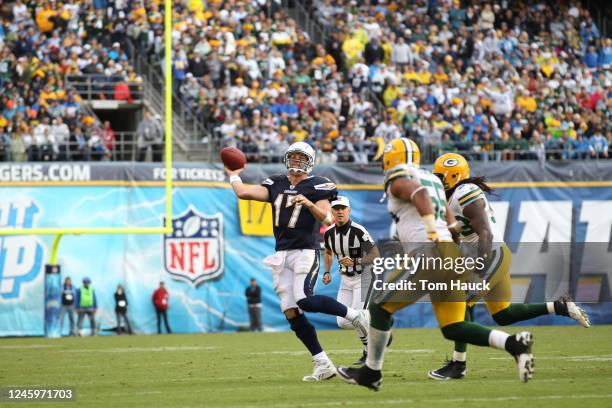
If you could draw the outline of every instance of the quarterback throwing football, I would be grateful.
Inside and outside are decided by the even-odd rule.
[[[336,185],[326,178],[310,175],[315,163],[315,153],[311,146],[300,141],[291,145],[286,152],[283,160],[288,170],[288,174],[275,175],[266,179],[259,185],[245,185],[238,174],[244,169],[232,170],[226,169],[233,189],[238,198],[272,203],[273,227],[276,244],[276,253],[263,261],[273,269],[274,288],[280,299],[281,308],[293,331],[313,356],[314,372],[303,377],[303,381],[318,381],[332,378],[336,373],[335,367],[320,345],[315,328],[307,319],[303,312],[318,312],[343,317],[366,335],[368,324],[367,313],[347,307],[331,297],[313,294],[320,266],[318,234],[318,221],[328,225],[332,224],[332,216],[330,212],[330,201],[337,196]]]

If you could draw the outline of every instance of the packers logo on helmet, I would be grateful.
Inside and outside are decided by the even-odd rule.
[[[448,153],[438,157],[434,164],[434,172],[442,181],[445,189],[448,190],[454,187],[459,182],[470,177],[469,166],[467,160],[459,154],[453,153]]]
[[[456,166],[459,162],[457,159],[453,158],[449,158],[445,160],[443,164],[447,167],[451,167]]]
[[[403,164],[418,166],[420,165],[420,151],[418,145],[412,140],[408,138],[396,138],[389,142],[384,148],[383,161],[383,170],[386,171],[396,166]]]

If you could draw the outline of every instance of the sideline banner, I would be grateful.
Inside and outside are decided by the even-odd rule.
[[[275,250],[268,205],[237,201],[219,167],[179,165],[184,177],[189,174],[200,180],[184,180],[173,191],[173,234],[135,236],[65,236],[59,249],[58,262],[62,270],[61,281],[69,275],[78,288],[86,275],[92,279],[99,302],[98,319],[102,330],[116,327],[113,295],[118,284],[124,284],[129,302],[128,315],[136,332],[151,333],[156,331],[155,312],[150,298],[160,281],[164,281],[170,293],[169,321],[174,332],[232,331],[248,326],[248,314],[244,290],[254,276],[262,287],[264,327],[274,330],[288,330],[273,289],[272,274],[260,261]],[[142,227],[160,226],[163,221],[165,201],[161,174],[155,165],[36,164],[36,169],[23,165],[0,165],[0,228],[133,226]],[[612,175],[612,165],[599,162],[590,167],[580,163],[571,173],[568,166],[540,172],[540,184],[532,183],[531,165],[504,166],[503,177],[499,169],[490,172],[501,176],[493,179],[499,186],[490,198],[507,242],[542,243],[544,253],[546,242],[576,243],[585,242],[606,243],[600,248],[609,248],[612,223],[612,176],[602,180],[602,174]],[[0,336],[45,335],[45,272],[53,237],[37,236],[0,236]],[[381,203],[380,173],[367,175],[345,168],[326,168],[344,184],[342,193],[351,199],[354,219],[366,227],[376,240],[389,238],[390,220],[385,203]],[[612,323],[612,307],[610,301],[612,270],[607,263],[585,273],[581,269],[580,259],[585,257],[583,246],[573,246],[567,287],[579,301],[600,302],[587,305],[595,323]],[[429,304],[416,304],[402,311],[395,320],[398,327],[436,326]],[[512,271],[526,302],[534,289],[545,285],[547,277]],[[260,180],[282,167],[250,166],[250,180]],[[336,328],[335,318],[311,314],[312,321],[320,328]],[[330,286],[318,285],[317,293],[336,296],[340,278],[335,273]],[[564,324],[568,320],[548,316],[529,322],[539,324]],[[127,174],[147,173],[152,176],[156,170],[159,176],[119,182]],[[585,175],[592,174],[592,178],[562,181],[569,173]],[[118,177],[93,177],[107,171]],[[368,181],[372,184],[344,183],[351,180]],[[474,174],[488,174],[475,167]],[[511,251],[521,251],[517,243]],[[30,181],[22,180],[26,172]]]

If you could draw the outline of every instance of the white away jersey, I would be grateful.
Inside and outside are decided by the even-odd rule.
[[[393,196],[390,190],[389,181],[395,178],[403,177],[416,180],[424,187],[426,188],[431,198],[434,209],[436,228],[442,241],[452,241],[452,237],[447,227],[446,216],[446,202],[444,188],[439,178],[428,171],[407,165],[401,165],[393,168],[388,171],[385,177],[385,188],[388,199],[388,209],[397,225],[397,234],[401,242],[427,242],[427,235],[421,217],[416,208],[412,203]]]
[[[487,199],[485,194],[477,185],[470,183],[466,183],[457,187],[453,193],[449,201],[449,206],[457,222],[457,229],[463,242],[477,243],[479,239],[468,218],[463,215],[463,211],[466,206],[480,199],[484,200],[486,214],[493,236],[493,243],[498,244],[503,243],[503,235],[499,230],[496,223],[493,211]]]

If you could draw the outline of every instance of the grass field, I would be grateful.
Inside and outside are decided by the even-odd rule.
[[[173,335],[167,336],[132,336],[50,339],[33,338],[0,340],[0,387],[50,386],[75,388],[77,402],[28,404],[0,402],[0,406],[23,406],[178,407],[219,407],[223,406],[290,407],[364,406],[463,407],[612,407],[612,326],[598,326],[587,330],[577,327],[535,327],[536,372],[533,380],[526,384],[519,383],[516,368],[508,354],[487,348],[470,348],[467,379],[441,383],[426,378],[427,369],[437,368],[451,351],[451,344],[443,339],[437,329],[396,329],[394,343],[386,357],[383,388],[377,393],[345,383],[337,378],[321,383],[302,383],[301,378],[312,369],[309,357],[291,333]],[[358,340],[352,331],[322,331],[318,337],[337,366],[349,364],[359,356]]]

